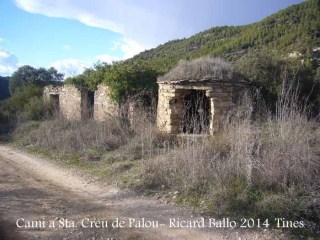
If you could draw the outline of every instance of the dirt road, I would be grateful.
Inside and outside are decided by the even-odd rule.
[[[133,193],[120,190],[114,186],[109,186],[105,183],[94,182],[75,170],[62,168],[47,160],[38,158],[7,146],[0,146],[0,239],[129,239],[242,239],[274,239],[274,235],[267,231],[239,231],[239,229],[223,228],[225,229],[195,227],[187,228],[177,227],[179,228],[170,227],[170,219],[180,220],[200,220],[199,216],[193,215],[190,210],[164,203],[160,200],[146,198]]]

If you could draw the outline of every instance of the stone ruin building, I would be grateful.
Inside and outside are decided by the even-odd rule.
[[[105,121],[110,116],[118,116],[120,107],[118,104],[111,100],[109,96],[110,96],[108,87],[104,85],[100,84],[94,94],[94,119],[97,121]]]
[[[55,85],[49,85],[44,88],[44,98],[49,101],[53,102],[55,109],[61,113],[65,118],[72,120],[84,120],[88,119],[92,116],[93,110],[93,93],[84,88],[72,85],[61,85],[63,86]]]
[[[188,134],[211,134],[216,130],[218,130],[225,114],[229,112],[235,104],[240,95],[248,88],[248,81],[238,74],[234,72],[228,64],[218,59],[206,58],[201,58],[196,60],[187,62],[187,61],[180,62],[177,67],[158,79],[159,88],[157,112],[157,126],[159,130],[166,133],[175,134],[183,133]],[[58,111],[66,118],[72,120],[85,120],[91,118],[97,121],[103,121],[107,120],[109,116],[120,116],[120,106],[111,100],[108,87],[104,85],[99,85],[96,91],[92,92],[84,88],[71,85],[56,86],[50,85],[44,88],[44,97],[54,103]],[[139,118],[139,109],[142,109],[141,104],[138,100],[130,99],[126,116],[132,124],[135,116]]]
[[[44,88],[44,98],[49,101],[53,103],[55,108],[61,115],[67,119],[72,120],[86,120],[92,118],[98,121],[104,121],[110,116],[117,116],[119,110],[119,106],[110,99],[109,94],[108,87],[104,85],[99,85],[95,92],[90,91],[85,88],[73,85],[49,85]]]
[[[65,118],[71,120],[86,120],[92,118],[97,121],[106,121],[111,116],[126,116],[131,123],[134,121],[134,118],[139,117],[139,111],[143,110],[146,104],[147,106],[151,100],[146,102],[141,100],[141,95],[140,98],[133,98],[129,100],[127,106],[120,106],[110,98],[109,90],[108,87],[102,84],[98,85],[97,89],[94,93],[85,88],[73,85],[63,85],[59,84],[57,85],[49,85],[44,88],[44,98],[53,103],[55,109]],[[142,95],[145,99],[149,95]]]
[[[226,63],[218,59],[208,58],[202,58],[190,62],[184,61],[180,62],[177,67],[158,79],[159,89],[157,116],[157,125],[160,130],[166,133],[177,134],[181,133],[190,134],[211,134],[220,128],[224,116],[235,104],[240,95],[248,88],[248,82],[242,76],[232,71],[231,67]]]

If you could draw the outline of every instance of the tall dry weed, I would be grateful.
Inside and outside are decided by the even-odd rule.
[[[241,199],[248,202],[247,198],[262,198],[257,196],[248,195],[250,191],[270,191],[274,194],[292,194],[293,189],[302,189],[307,193],[316,187],[319,183],[319,161],[314,158],[310,144],[310,140],[313,133],[313,121],[308,119],[308,115],[305,107],[299,105],[297,91],[294,87],[284,89],[278,101],[277,110],[275,116],[264,107],[257,108],[253,99],[249,94],[245,94],[239,104],[229,116],[225,116],[225,120],[222,131],[211,137],[188,136],[181,138],[173,148],[165,154],[145,161],[143,176],[146,185],[155,188],[159,187],[178,190],[186,194],[196,194],[205,198],[209,198],[217,204],[224,201],[227,205],[233,201],[237,202]]]
[[[37,128],[32,128],[30,132],[29,123],[22,124],[15,129],[15,138],[27,144],[31,144],[37,146],[48,149],[55,149],[59,151],[67,153],[70,152],[79,152],[91,149],[99,151],[109,151],[117,148],[126,143],[131,133],[128,128],[117,119],[111,118],[106,122],[101,123],[92,121],[87,121],[83,122],[77,121],[69,121],[63,118],[57,118],[40,123]]]
[[[314,122],[312,119],[308,119],[308,114],[307,107],[299,103],[298,92],[294,85],[290,85],[287,87],[283,87],[282,92],[277,103],[275,116],[270,116],[263,127],[263,136],[262,140],[264,145],[261,155],[261,170],[263,179],[271,185],[281,185],[282,189],[287,189],[293,186],[309,186],[315,183],[317,174],[319,170],[319,162],[315,161],[310,144],[313,132]]]

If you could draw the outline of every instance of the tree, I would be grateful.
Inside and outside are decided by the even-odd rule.
[[[251,51],[247,54],[243,56],[236,62],[234,66],[237,71],[241,73],[252,82],[253,85],[259,89],[267,104],[274,107],[282,85],[283,81],[287,81],[290,84],[295,84],[299,87],[300,95],[300,99],[308,100],[308,104],[315,105],[319,98],[319,84],[314,81],[313,72],[311,68],[301,63],[300,59],[296,58],[284,58],[266,49],[258,51]]]
[[[113,100],[119,103],[121,103],[129,97],[140,92],[144,90],[150,90],[155,92],[157,88],[156,80],[159,74],[151,65],[146,62],[141,61],[137,61],[130,64],[123,62],[121,62],[114,64],[106,70],[104,79],[103,83],[110,87],[110,95]]]
[[[316,77],[320,83],[319,79],[320,81],[320,65],[317,69],[316,73]]]
[[[83,73],[78,75],[74,77],[68,77],[65,81],[66,84],[70,84],[85,87],[92,91],[96,90],[98,85],[103,82],[104,77],[107,70],[108,69],[112,66],[104,63],[97,62],[99,63],[94,64],[93,68],[87,68]]]
[[[14,92],[14,94],[10,97],[9,102],[10,111],[14,113],[23,111],[27,103],[28,105],[29,100],[33,98],[38,97],[40,98],[42,95],[42,91],[41,87],[37,86],[33,84],[26,84],[22,86],[19,91]]]
[[[0,101],[5,99],[9,97],[10,96],[9,89],[9,85],[10,77],[4,77],[0,76]]]
[[[258,88],[263,96],[267,103],[274,105],[277,99],[278,91],[281,85],[282,79],[281,80],[283,62],[282,60],[267,50],[258,51],[250,51],[245,55],[240,58],[234,65],[235,69],[242,74],[251,81],[254,86]]]
[[[50,108],[50,103],[43,101],[42,92],[42,87],[38,85],[28,83],[23,85],[19,89],[19,91],[15,91],[13,95],[8,99],[8,103],[9,117],[13,119],[18,119],[23,121],[30,120],[38,120],[43,119],[46,115]]]
[[[52,82],[59,81],[63,80],[63,77],[64,75],[58,72],[55,68],[51,67],[48,70],[44,68],[39,68],[37,71],[38,77],[38,81],[47,82]]]
[[[26,66],[22,66],[16,71],[12,74],[12,77],[9,84],[9,88],[11,95],[25,84],[28,83],[35,83],[36,81],[36,69],[28,65],[24,65]]]
[[[13,73],[11,79],[9,83],[9,89],[11,94],[12,94],[20,89],[26,84],[32,84],[40,86],[44,86],[50,83],[63,80],[63,74],[60,73],[59,74],[57,70],[52,67],[48,69],[42,68],[37,69],[31,66],[27,65],[18,68],[18,70]]]
[[[119,62],[115,62],[111,65],[103,63],[99,63],[95,64],[93,68],[88,68],[81,74],[77,76],[67,78],[65,82],[67,84],[71,84],[85,87],[92,91],[96,90],[98,84],[103,83],[109,87],[110,91],[110,97],[115,101],[119,103],[123,102],[127,98],[141,91],[146,90],[150,90],[155,91],[157,88],[156,79],[160,72],[156,71],[152,65],[148,63],[143,61],[123,62]]]

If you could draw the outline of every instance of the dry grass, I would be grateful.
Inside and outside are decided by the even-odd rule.
[[[92,150],[103,154],[111,151],[115,153],[112,161],[123,160],[129,161],[143,159],[140,169],[140,176],[132,175],[136,183],[137,178],[141,179],[139,187],[145,189],[176,191],[181,193],[177,199],[182,202],[186,201],[202,207],[216,214],[235,214],[239,211],[239,216],[249,215],[273,217],[286,217],[299,220],[301,216],[312,224],[320,220],[317,214],[320,210],[319,191],[318,187],[320,183],[319,176],[320,169],[319,158],[314,155],[310,145],[313,135],[315,121],[308,119],[307,109],[298,105],[297,94],[293,88],[288,88],[281,96],[278,102],[276,115],[273,115],[263,108],[254,114],[254,104],[250,95],[245,95],[236,110],[226,118],[223,130],[212,137],[200,137],[193,135],[186,137],[173,137],[159,133],[155,126],[155,111],[144,111],[136,112],[131,124],[116,118],[110,119],[104,123],[90,122],[71,122],[60,118],[40,123],[26,124],[22,125],[16,129],[15,136],[20,142],[67,153],[78,152],[82,157]],[[314,232],[319,231],[318,227],[314,227]],[[125,167],[133,165],[127,162]]]
[[[279,185],[283,190],[295,185],[301,185],[310,186],[316,179],[319,168],[319,162],[314,160],[310,144],[314,124],[312,120],[308,120],[307,115],[304,109],[297,108],[295,99],[280,99],[276,116],[270,116],[265,119],[252,120],[252,113],[253,109],[251,100],[246,95],[242,103],[239,107],[237,113],[232,115],[229,120],[227,115],[223,131],[218,135],[212,138],[204,139],[200,142],[196,139],[188,139],[182,143],[166,156],[162,156],[155,160],[147,162],[147,173],[153,168],[156,176],[162,175],[167,176],[166,172],[176,172],[168,175],[178,179],[167,179],[166,182],[184,182],[194,175],[203,164],[203,172],[198,174],[203,181],[214,182],[219,181],[218,178],[225,178],[224,176],[230,175],[245,179],[248,186],[252,184],[261,184],[267,186]],[[216,173],[217,163],[225,165],[230,165],[227,172],[217,171],[221,174],[215,180],[211,179]],[[187,188],[193,185],[195,179],[190,179],[190,182],[183,184]],[[169,163],[170,169],[166,167],[165,160]],[[189,173],[184,168],[190,168]],[[152,166],[154,163],[156,167]]]
[[[190,79],[195,80],[200,80],[209,78],[226,79],[233,79],[233,71],[231,65],[224,61],[220,59],[207,57],[203,57],[192,61],[180,60],[176,68],[175,68],[163,76],[159,78],[159,81],[165,81],[186,80]]]
[[[143,176],[144,182],[149,188],[164,189],[182,192],[181,199],[189,199],[191,195],[194,203],[199,206],[204,202],[207,208],[215,213],[234,214],[238,211],[244,214],[273,217],[279,215],[294,219],[300,216],[301,212],[309,212],[305,218],[312,218],[316,221],[320,220],[310,209],[304,210],[311,200],[316,203],[319,196],[319,179],[320,165],[319,158],[315,157],[310,145],[315,125],[314,121],[309,119],[305,108],[298,105],[296,92],[288,88],[279,99],[275,116],[266,111],[253,118],[253,102],[249,96],[245,95],[233,116],[227,116],[223,131],[211,138],[203,138],[200,142],[198,137],[190,137],[180,142],[174,149],[156,158],[145,161]],[[320,211],[320,206],[316,204],[311,204],[315,212]]]
[[[22,122],[18,123],[14,133],[14,139],[24,146],[30,146],[66,154],[76,154],[81,158],[89,158],[93,154],[100,157],[106,153],[114,151],[117,159],[126,160],[146,159],[156,155],[162,154],[167,148],[171,148],[174,138],[163,134],[159,133],[155,127],[155,112],[152,107],[147,110],[143,109],[131,115],[132,120],[131,124],[127,119],[123,119],[116,117],[111,117],[103,122],[97,122],[92,120],[84,121],[70,121],[55,113],[51,119],[41,122]]]
[[[100,123],[92,121],[81,122],[77,121],[69,121],[63,118],[54,118],[56,119],[49,120],[36,125],[36,127],[32,127],[32,123],[25,123],[18,126],[15,131],[15,138],[25,145],[30,144],[44,148],[51,149],[55,149],[59,151],[67,153],[70,152],[79,152],[91,149],[99,151],[108,151],[113,150],[124,144],[125,144],[131,133],[127,127],[116,119],[110,118],[107,123]]]

